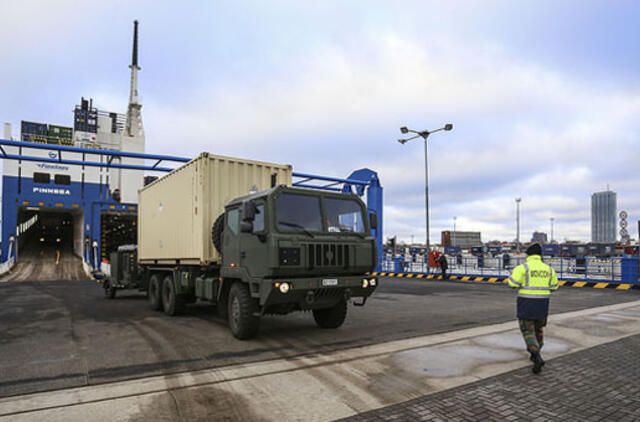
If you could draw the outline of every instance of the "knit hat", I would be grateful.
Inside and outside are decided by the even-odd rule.
[[[537,243],[535,243],[533,244],[527,248],[526,253],[528,256],[533,255],[540,255],[542,254],[542,250],[540,245]]]

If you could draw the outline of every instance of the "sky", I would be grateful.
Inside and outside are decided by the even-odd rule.
[[[72,109],[82,96],[92,98],[97,108],[125,113],[127,107],[133,19],[140,21],[139,83],[148,152],[193,157],[203,152],[291,164],[297,172],[343,177],[364,166],[377,172],[384,189],[384,237],[397,236],[399,241],[423,241],[425,234],[424,144],[420,139],[399,145],[400,126],[429,131],[452,122],[454,130],[432,134],[428,141],[431,242],[440,242],[440,230],[452,230],[454,217],[458,231],[481,231],[483,241],[516,239],[516,197],[521,198],[521,240],[529,240],[534,231],[550,232],[550,218],[554,218],[554,240],[590,240],[590,194],[609,188],[617,193],[618,209],[628,211],[632,238],[638,238],[636,221],[640,218],[640,180],[634,176],[640,156],[640,24],[640,3],[632,1],[348,1],[66,1],[0,0],[0,121],[12,123],[17,138],[21,119],[72,126]]]

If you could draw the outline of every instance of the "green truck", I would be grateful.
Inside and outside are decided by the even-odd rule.
[[[246,161],[204,154],[184,166],[189,168],[171,181],[172,173],[141,189],[138,219],[138,245],[122,245],[110,258],[110,271],[103,283],[107,297],[114,298],[118,289],[135,288],[146,292],[152,309],[175,315],[182,313],[187,304],[200,300],[214,304],[221,316],[227,318],[231,332],[237,339],[248,339],[257,334],[261,315],[285,315],[294,311],[311,311],[316,324],[323,328],[339,328],[345,320],[349,302],[361,307],[377,287],[377,279],[370,274],[376,265],[377,254],[375,240],[370,231],[377,227],[377,216],[371,213],[367,219],[366,207],[357,195],[290,187],[290,166],[274,170],[275,164],[246,177]],[[236,160],[234,170],[227,162],[227,170],[235,177],[240,186],[252,185],[252,193],[226,201],[221,211],[215,211],[221,188],[213,186],[209,177],[220,172],[222,159]],[[182,189],[172,197],[167,193],[180,186],[192,186],[190,190]],[[256,192],[258,185],[265,183],[273,186]],[[254,169],[261,163],[249,162],[249,167]],[[190,196],[191,200],[181,200],[180,195]]]

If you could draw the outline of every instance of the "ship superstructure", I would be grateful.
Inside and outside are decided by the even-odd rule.
[[[23,160],[4,160],[3,170],[2,233],[2,262],[7,260],[11,242],[16,258],[30,247],[39,249],[51,241],[42,234],[54,231],[52,244],[73,250],[74,254],[87,260],[96,250],[100,250],[100,258],[106,258],[117,242],[135,241],[135,214],[137,210],[137,192],[143,185],[144,173],[139,170],[66,164],[61,159],[84,162],[92,154],[88,152],[65,152],[53,150],[29,149],[29,156],[47,158],[48,163]],[[138,153],[145,153],[145,141],[138,90],[138,22],[134,21],[134,28],[129,101],[126,114],[101,110],[95,107],[92,100],[83,98],[73,111],[73,126],[21,121],[19,139],[25,146],[4,146],[5,153],[21,155],[29,146],[38,143],[82,148],[86,151],[111,150]],[[97,158],[115,164],[140,164],[140,159],[111,155]],[[11,127],[5,123],[5,139],[11,139]],[[60,164],[51,159],[60,159]]]

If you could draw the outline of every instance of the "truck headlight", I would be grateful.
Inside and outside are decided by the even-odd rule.
[[[378,281],[374,278],[373,278],[369,280],[369,285],[373,287],[374,286],[376,286],[377,282]]]
[[[291,287],[289,283],[283,282],[285,283],[280,283],[279,286],[277,286],[279,290],[282,294],[284,294],[288,293],[291,289]]]
[[[365,289],[369,287],[369,280],[365,279],[363,279],[362,284],[362,288],[366,288]]]

